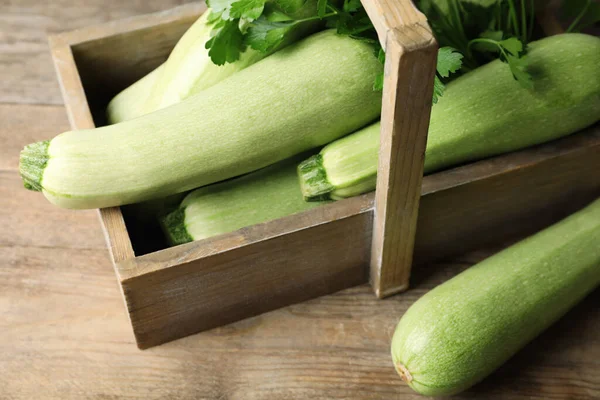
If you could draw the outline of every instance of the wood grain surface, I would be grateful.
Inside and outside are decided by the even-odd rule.
[[[438,46],[427,24],[419,21],[423,16],[413,10],[417,15],[404,24],[399,19],[387,36],[385,71],[381,118],[381,142],[379,151],[370,264],[370,281],[377,297],[382,298],[407,290],[411,270],[419,207],[424,158],[432,103],[433,83]],[[409,8],[410,1],[398,2],[404,5],[403,9]],[[388,3],[380,0],[381,6]]]
[[[69,128],[66,113],[62,106],[45,38],[47,30],[55,31],[172,6],[180,1],[158,0],[146,1],[0,0],[0,183],[0,386],[0,399],[221,399],[225,400],[284,399],[422,399],[401,383],[391,364],[388,345],[396,322],[409,305],[431,288],[499,249],[480,250],[445,263],[431,264],[417,268],[411,278],[411,290],[383,301],[377,300],[367,284],[143,351],[137,350],[95,211],[64,211],[50,205],[39,194],[23,190],[17,172],[18,150],[27,143],[48,138]],[[599,399],[600,391],[600,291],[596,290],[583,302],[482,383],[457,398],[464,399]]]

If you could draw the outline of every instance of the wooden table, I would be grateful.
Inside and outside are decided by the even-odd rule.
[[[46,34],[170,7],[184,2],[176,0],[119,1],[115,0],[0,0],[0,399],[112,399],[121,398],[162,399],[422,399],[405,386],[392,368],[388,345],[396,322],[411,303],[435,286],[498,249],[481,250],[450,262],[422,267],[413,274],[411,291],[380,302],[366,285],[270,313],[144,351],[136,349],[96,215],[93,211],[73,212],[52,207],[41,195],[23,189],[17,170],[19,150],[27,143],[49,138],[69,128],[46,42]],[[596,292],[489,378],[458,398],[474,399],[600,399],[600,289]]]

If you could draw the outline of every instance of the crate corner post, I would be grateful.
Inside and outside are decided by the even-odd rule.
[[[381,121],[381,139],[376,190],[370,268],[370,280],[377,297],[383,298],[407,289],[411,270],[423,171],[424,156],[432,102],[433,85],[438,46],[424,15],[416,9],[411,0],[363,0],[363,4],[375,26],[386,55]]]

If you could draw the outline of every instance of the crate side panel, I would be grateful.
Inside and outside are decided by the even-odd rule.
[[[415,252],[415,265],[462,254],[487,245],[500,243],[515,237],[531,234],[563,218],[582,207],[600,195],[600,144],[600,129],[590,132],[526,151],[540,156],[545,153],[558,155],[529,164],[522,160],[520,168],[514,168],[510,172],[424,195],[421,201],[421,211],[418,222]],[[518,153],[505,158],[505,162],[519,158]]]
[[[226,324],[288,305],[313,298],[366,282],[371,238],[372,212],[367,211],[357,215],[326,224],[319,225],[189,262],[175,267],[157,271],[125,280],[122,284],[136,339],[140,348],[146,348],[201,331]]]

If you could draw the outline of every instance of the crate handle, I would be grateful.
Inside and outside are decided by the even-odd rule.
[[[377,31],[380,41],[386,52],[385,72],[381,119],[381,135],[374,214],[370,269],[370,280],[377,297],[382,298],[407,289],[412,262],[423,171],[424,156],[428,131],[438,46],[424,15],[418,11],[410,0],[361,0]]]

